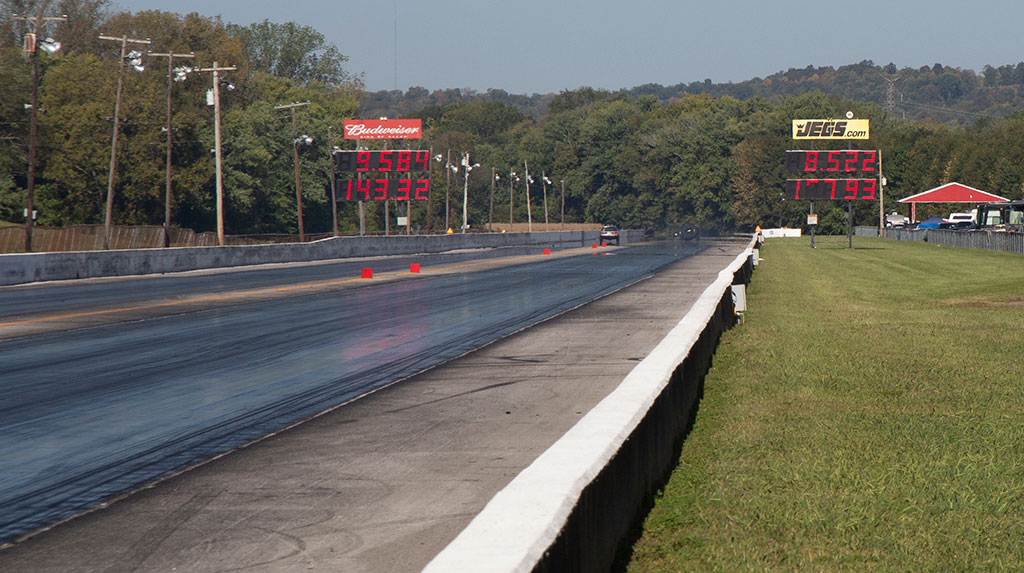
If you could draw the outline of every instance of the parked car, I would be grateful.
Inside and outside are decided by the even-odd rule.
[[[885,216],[885,224],[886,228],[904,227],[909,225],[909,219],[906,217],[895,212]]]
[[[976,214],[977,210],[976,209],[969,212],[952,213],[945,219],[949,222],[965,222],[963,221],[974,223],[976,219]]]
[[[604,225],[600,232],[600,241],[603,243],[609,243],[613,241],[617,245],[619,245],[619,229],[613,225]]]
[[[935,229],[939,228],[940,224],[947,223],[944,219],[938,216],[933,216],[918,223],[916,229]]]
[[[962,230],[970,230],[975,228],[974,222],[969,220],[961,220],[959,221],[947,221],[939,224],[938,229],[955,230],[959,231]]]

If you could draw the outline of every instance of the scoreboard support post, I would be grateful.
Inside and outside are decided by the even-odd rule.
[[[847,202],[847,228],[848,244],[848,248],[852,249],[852,236],[853,236],[852,232],[853,212],[852,203]]]
[[[879,192],[879,230],[878,237],[884,237],[885,219],[885,213],[883,197],[886,181],[882,173],[882,159],[881,150],[879,150],[879,174],[878,172],[879,182],[878,186]]]
[[[810,232],[810,248],[816,248],[814,243],[815,237],[816,221],[817,219],[814,213],[814,202],[812,199],[810,202],[808,221],[815,221],[812,223],[809,222]]]
[[[848,248],[853,249],[852,243],[853,229],[852,222],[853,224],[853,210],[851,202],[847,202],[847,226]],[[852,143],[848,139],[847,146],[847,150],[852,150]]]

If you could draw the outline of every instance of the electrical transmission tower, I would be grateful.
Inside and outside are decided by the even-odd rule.
[[[886,108],[891,117],[894,115],[896,106],[895,98],[896,94],[895,84],[899,77],[900,76],[889,76],[887,75],[883,77],[888,82],[886,101]]]

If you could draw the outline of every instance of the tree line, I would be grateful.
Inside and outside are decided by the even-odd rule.
[[[939,115],[909,116],[872,98],[826,94],[822,72],[791,71],[786,93],[713,94],[717,86],[702,81],[703,93],[677,89],[669,96],[646,87],[611,92],[584,87],[555,94],[520,96],[493,89],[480,95],[461,90],[366,92],[359,77],[344,70],[345,56],[314,29],[290,23],[232,24],[194,14],[110,12],[102,0],[66,0],[54,4],[53,12],[69,14],[69,22],[52,24],[47,32],[65,46],[56,55],[40,54],[42,73],[36,200],[40,225],[64,225],[103,222],[113,109],[121,46],[98,40],[100,34],[151,39],[154,52],[195,53],[194,66],[233,65],[238,71],[223,74],[236,88],[222,91],[225,209],[228,234],[297,233],[292,147],[296,133],[313,137],[300,156],[305,228],[309,234],[332,231],[328,130],[333,126],[335,146],[352,149],[340,135],[342,119],[379,116],[423,118],[425,138],[404,143],[443,157],[432,172],[432,201],[413,205],[412,222],[418,231],[443,230],[447,190],[450,223],[461,224],[462,185],[468,185],[470,226],[479,229],[489,220],[507,222],[510,197],[516,223],[527,220],[525,165],[535,180],[530,187],[532,220],[541,221],[545,191],[551,220],[558,221],[564,184],[566,220],[662,230],[690,223],[713,233],[764,226],[802,226],[807,205],[782,201],[785,150],[806,146],[791,140],[791,119],[841,117],[848,111],[871,120],[872,139],[856,146],[882,150],[886,211],[904,210],[895,200],[953,180],[1015,199],[1024,194],[1024,116],[1011,94],[1017,91],[1016,67],[986,68],[983,81],[997,83],[998,117],[979,113],[969,122],[946,122]],[[163,224],[167,61],[148,60],[145,72],[125,71],[113,221],[119,224]],[[205,102],[212,80],[209,74],[192,74],[172,87],[174,130],[172,224],[201,231],[214,230],[213,111]],[[8,19],[0,45],[0,220],[20,223],[25,202],[28,111],[24,107],[32,78],[21,48],[27,23]],[[964,71],[933,67],[927,70],[946,107],[969,92]],[[837,205],[816,205],[822,232],[843,232],[845,209]],[[881,77],[889,71],[864,63],[827,77]],[[341,232],[359,231],[355,204],[339,205]],[[445,171],[446,156],[454,163],[466,152],[481,167],[469,173]],[[856,224],[877,224],[878,204],[855,204]],[[368,206],[367,231],[380,232],[385,226],[383,205]],[[4,1],[8,12],[35,14],[40,3]],[[291,130],[291,112],[274,107],[307,100],[311,104],[296,111],[297,132]],[[948,73],[960,77],[960,97],[946,80]],[[840,146],[818,142],[818,149]]]
[[[240,27],[196,14],[180,15],[162,11],[110,12],[104,0],[67,0],[59,2],[5,2],[5,12],[30,16],[68,14],[68,20],[39,27],[39,37],[51,36],[63,45],[54,55],[38,52],[41,65],[38,150],[35,193],[39,224],[60,226],[104,222],[116,86],[121,60],[121,43],[99,40],[100,35],[151,40],[144,48],[158,53],[195,54],[173,60],[175,67],[235,66],[236,71],[220,73],[224,155],[225,225],[230,234],[294,232],[297,227],[292,164],[292,128],[290,111],[274,109],[278,105],[310,101],[297,115],[297,133],[314,137],[314,145],[303,148],[301,177],[308,182],[309,205],[305,214],[312,226],[330,231],[331,209],[323,190],[328,179],[327,128],[356,113],[361,82],[342,67],[347,59],[316,30],[293,23],[278,24],[265,21]],[[141,73],[126,66],[121,101],[113,222],[127,225],[163,224],[168,80],[167,59],[144,55]],[[214,108],[207,105],[207,93],[212,87],[212,73],[193,72],[172,87],[173,147],[172,224],[201,231],[215,229]],[[5,21],[0,46],[0,220],[22,222],[26,191],[29,108],[32,73],[22,49],[24,35],[32,30],[32,23],[11,18]]]

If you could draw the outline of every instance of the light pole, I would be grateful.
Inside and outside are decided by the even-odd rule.
[[[223,188],[222,165],[221,134],[220,91],[220,78],[219,73],[223,71],[235,71],[235,66],[219,67],[215,60],[211,68],[201,68],[193,71],[213,73],[212,88],[207,94],[207,105],[214,105],[215,127],[215,150],[216,209],[217,221],[218,246],[224,246]],[[228,82],[227,86],[228,90],[235,89],[233,85]]]
[[[552,184],[551,180],[542,172],[542,185],[543,191],[544,209],[545,225],[549,224],[548,223],[548,204],[546,190],[546,186]],[[544,230],[547,230],[546,226]]]
[[[166,168],[164,234],[164,247],[170,247],[170,231],[172,172],[172,86],[175,81],[184,81],[193,68],[187,67],[173,68],[173,58],[194,58],[194,53],[184,54],[176,54],[172,52],[164,53],[155,53],[149,52],[148,56],[159,57],[166,57],[168,62],[167,107],[166,143]]]
[[[474,168],[479,167],[479,164],[470,164],[469,159],[469,152],[465,152],[461,162],[464,169],[464,195],[462,208],[463,214],[462,233],[466,233],[469,226],[468,223],[468,178],[470,173]]]
[[[529,174],[528,166],[528,162],[524,160],[526,195],[528,222],[528,232],[532,232],[532,215],[531,210],[530,189],[530,185],[533,181]]]
[[[512,232],[513,216],[514,183],[520,180],[514,170],[510,169],[509,175],[510,189],[510,205],[509,228],[509,232]]]
[[[275,110],[287,109],[291,110],[295,182],[299,238],[299,242],[305,242],[304,233],[299,162],[299,153],[298,149],[300,144],[308,145],[312,143],[313,139],[307,135],[299,135],[297,130],[296,113],[296,108],[310,105],[309,101],[289,104],[275,106]]]
[[[126,36],[116,37],[102,35],[98,38],[102,40],[121,42],[118,80],[116,92],[111,149],[111,155],[108,179],[108,189],[106,201],[104,233],[104,249],[108,250],[110,246],[110,236],[116,164],[116,152],[119,129],[119,121],[120,105],[126,56],[129,57],[129,62],[135,70],[140,72],[144,70],[141,59],[142,54],[136,51],[126,52],[128,43],[150,45],[151,41],[147,39],[133,39]]]
[[[496,169],[492,166],[492,171],[490,195],[489,206],[488,228],[488,232],[493,232],[492,224],[493,222],[494,196],[495,185],[496,181],[500,179],[499,175],[496,173]]]
[[[52,21],[67,21],[67,16],[55,17],[43,17],[41,8],[39,15],[32,17],[12,15],[12,19],[31,22],[33,31],[26,34],[24,44],[25,51],[32,63],[32,87],[30,108],[30,119],[27,182],[27,193],[25,214],[26,218],[25,229],[25,252],[31,252],[33,228],[35,218],[34,201],[34,187],[38,129],[37,117],[38,109],[38,93],[40,70],[39,58],[36,48],[41,48],[48,53],[52,54],[60,49],[60,43],[48,37],[37,43],[38,32],[40,23],[45,24]]]

